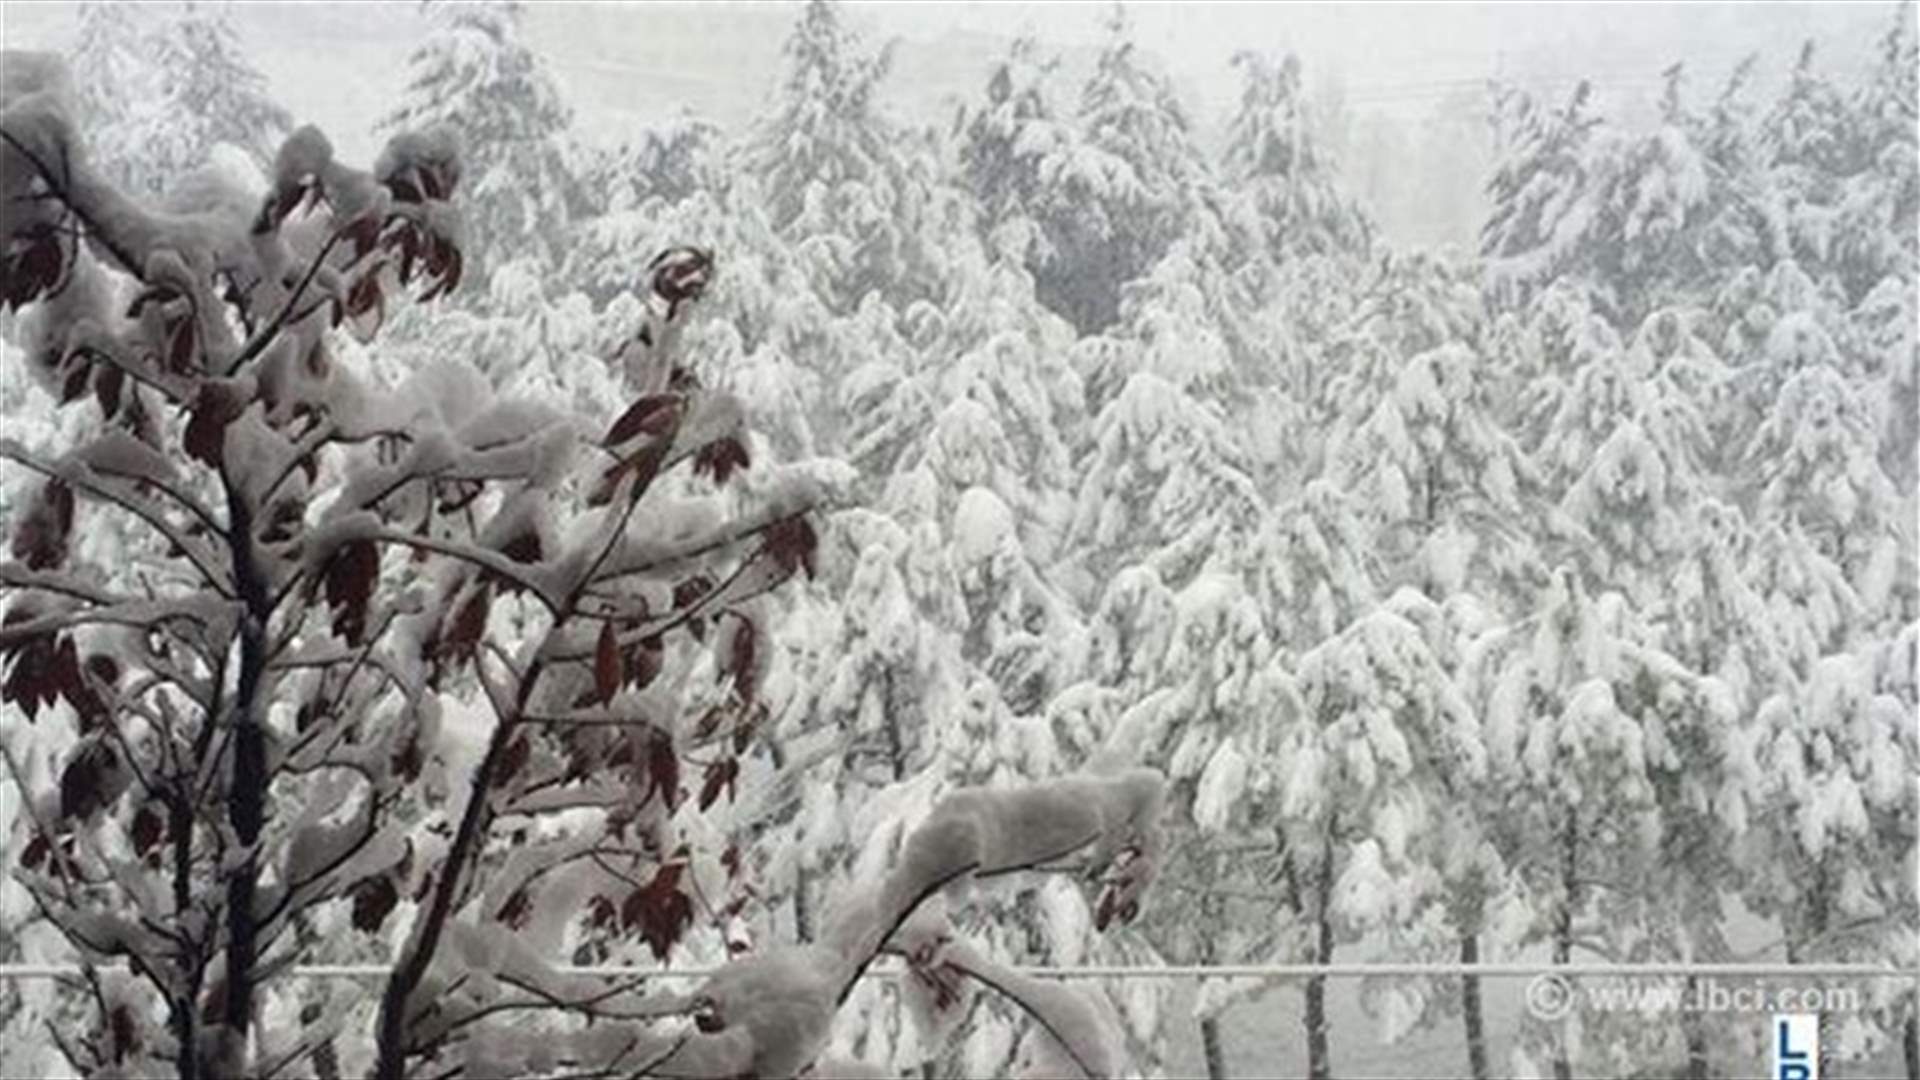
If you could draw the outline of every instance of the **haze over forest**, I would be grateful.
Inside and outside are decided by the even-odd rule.
[[[1880,0],[1773,3],[1467,3],[1129,4],[1144,53],[1172,77],[1207,148],[1217,148],[1240,89],[1230,58],[1239,49],[1297,53],[1332,161],[1389,238],[1403,244],[1472,246],[1486,207],[1479,183],[1493,160],[1485,121],[1488,80],[1497,78],[1550,98],[1589,78],[1601,109],[1626,127],[1651,122],[1666,65],[1684,59],[1697,86],[1716,86],[1749,53],[1761,55],[1756,88],[1771,93],[1802,41],[1813,41],[1827,64],[1845,70],[1865,65],[1890,5]],[[585,131],[613,138],[686,111],[736,131],[755,118],[776,87],[792,6],[769,2],[530,5],[525,21],[528,43],[545,57]],[[233,4],[232,23],[271,91],[300,122],[316,122],[350,155],[375,150],[373,123],[405,86],[406,58],[428,25],[419,5],[301,3]],[[1097,57],[1107,5],[1096,3],[1005,4],[939,2],[850,4],[847,23],[875,43],[898,38],[897,60],[884,83],[883,106],[906,122],[946,124],[957,101],[969,99],[1013,37],[1026,31],[1062,52],[1061,85],[1079,85]],[[65,49],[74,30],[73,3],[10,5],[7,36],[13,47]]]

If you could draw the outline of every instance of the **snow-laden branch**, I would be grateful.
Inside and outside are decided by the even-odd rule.
[[[231,582],[214,560],[207,544],[187,535],[134,493],[107,482],[89,467],[69,460],[54,462],[34,454],[12,439],[0,439],[0,457],[14,461],[40,474],[67,484],[75,489],[116,505],[152,527],[177,548],[199,573],[205,584],[228,599],[235,598]]]
[[[908,956],[911,961],[960,971],[1009,995],[1042,1026],[1084,1077],[1114,1076],[1119,1064],[1109,1031],[1098,1022],[1095,1007],[1070,991],[985,962],[952,941],[943,916],[924,910],[929,899],[971,877],[1037,867],[1084,850],[1095,864],[1115,866],[1103,909],[1121,895],[1130,908],[1144,888],[1160,853],[1159,824],[1165,785],[1159,773],[1142,769],[1111,777],[1078,777],[1019,787],[965,789],[945,797],[910,835],[887,875],[843,901],[818,944],[786,947],[727,965],[697,991],[699,1032],[652,1074],[680,1078],[733,1076],[795,1077],[815,1062],[852,987],[885,948]]]

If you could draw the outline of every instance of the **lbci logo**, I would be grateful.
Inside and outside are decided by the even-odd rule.
[[[1819,1028],[1817,1014],[1780,1014],[1773,1017],[1771,1080],[1819,1080]]]

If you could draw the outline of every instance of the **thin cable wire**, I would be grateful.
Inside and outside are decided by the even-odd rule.
[[[1920,968],[1907,969],[1863,963],[1584,963],[1557,965],[1548,962],[1480,963],[1359,963],[1314,964],[1024,967],[1015,969],[1031,977],[1059,979],[1168,979],[1249,978],[1292,980],[1320,977],[1339,979],[1387,977],[1527,977],[1550,974],[1564,977],[1667,978],[1695,975],[1718,977],[1834,977],[1920,980]],[[561,975],[631,979],[636,978],[681,981],[708,978],[721,968],[658,968],[612,965],[592,966],[558,965],[550,970]],[[287,970],[295,978],[383,978],[391,968],[378,964],[340,964],[332,965],[297,965]],[[39,979],[78,976],[83,970],[78,964],[0,964],[0,978]],[[894,965],[871,968],[869,974],[885,978],[899,977],[907,969]]]

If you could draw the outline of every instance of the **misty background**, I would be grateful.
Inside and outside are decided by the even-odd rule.
[[[1683,58],[1694,86],[1719,86],[1741,59],[1758,52],[1757,97],[1775,92],[1801,42],[1811,41],[1829,70],[1864,69],[1890,4],[1830,1],[1819,3],[1574,3],[1128,4],[1141,52],[1168,76],[1184,101],[1202,148],[1217,152],[1241,85],[1230,58],[1241,49],[1300,55],[1319,137],[1344,185],[1373,216],[1385,239],[1402,246],[1473,245],[1487,209],[1482,184],[1493,157],[1486,121],[1489,79],[1554,101],[1584,78],[1594,84],[1596,109],[1627,130],[1655,120],[1663,68]],[[643,4],[542,3],[527,6],[523,34],[572,103],[581,134],[616,141],[662,119],[688,114],[739,132],[761,111],[777,88],[793,4],[740,2]],[[431,27],[421,4],[288,3],[232,4],[229,18],[246,52],[298,123],[317,123],[349,159],[369,157],[379,147],[373,124],[405,89],[408,56]],[[998,3],[849,3],[846,23],[874,45],[896,39],[895,62],[882,82],[882,109],[903,123],[945,127],[1017,36],[1027,32],[1060,52],[1059,85],[1079,86],[1097,60],[1108,6],[1097,3],[1004,4]],[[9,47],[66,51],[77,26],[72,3],[8,4],[4,16]]]

